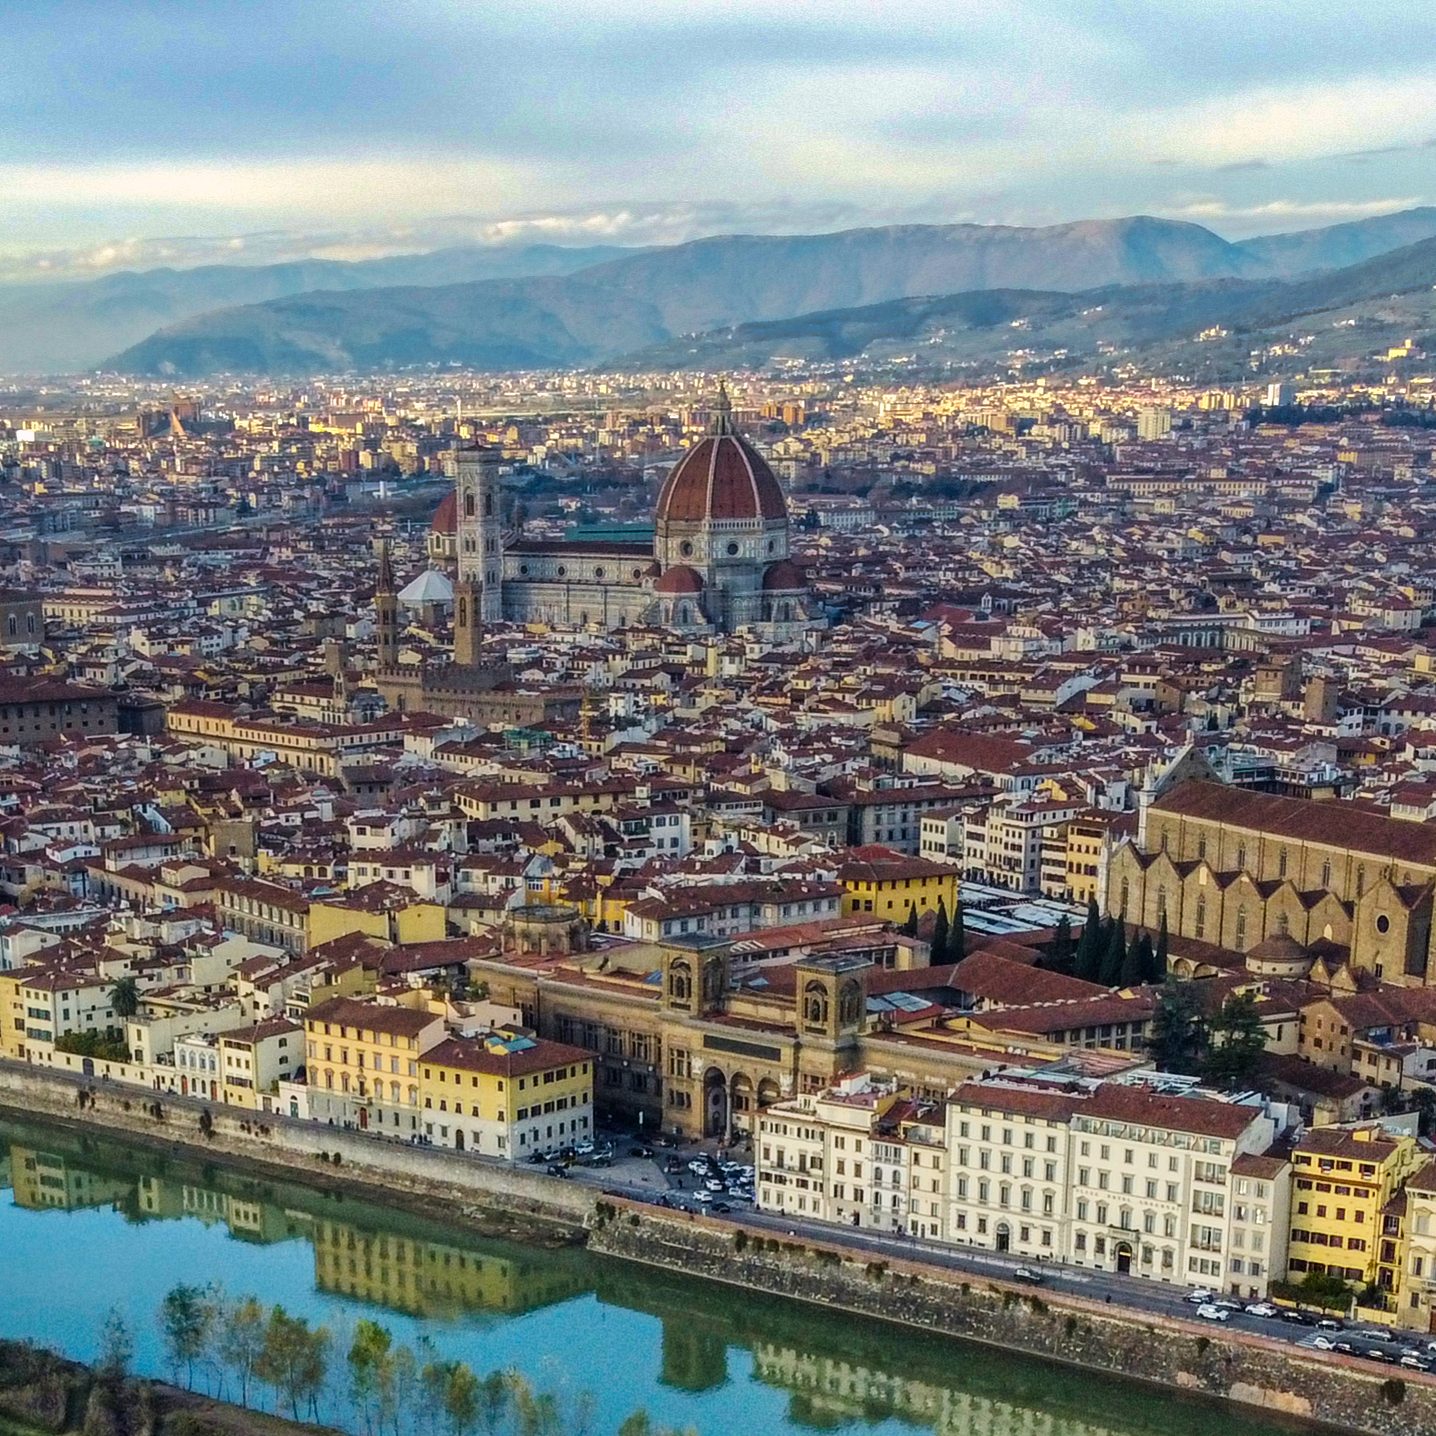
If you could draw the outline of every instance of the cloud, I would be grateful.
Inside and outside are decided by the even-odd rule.
[[[1214,223],[1297,222],[1312,226],[1363,219],[1413,208],[1423,203],[1418,196],[1360,201],[1325,200],[1309,201],[1277,200],[1251,205],[1237,205],[1215,198],[1194,200],[1165,211],[1170,216]]]

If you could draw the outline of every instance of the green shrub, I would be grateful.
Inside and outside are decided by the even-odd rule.
[[[1392,1377],[1383,1382],[1381,1390],[1383,1397],[1390,1405],[1395,1406],[1403,1403],[1406,1393],[1406,1382],[1400,1378]]]

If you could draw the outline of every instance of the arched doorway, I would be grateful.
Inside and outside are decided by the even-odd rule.
[[[358,1125],[361,1130],[367,1130],[369,1123],[369,1115],[366,1107],[360,1106],[358,1109]]]
[[[729,1085],[730,1100],[732,1111],[732,1125],[734,1132],[751,1133],[754,1129],[755,1090],[751,1079],[746,1074],[738,1073],[731,1078]]]
[[[1130,1243],[1124,1241],[1118,1243],[1115,1248],[1116,1269],[1119,1274],[1126,1275],[1131,1273],[1133,1261],[1133,1249]]]
[[[725,1137],[728,1131],[729,1107],[726,1076],[717,1068],[709,1068],[704,1076],[704,1135],[708,1137]]]
[[[1009,1225],[1005,1222],[1000,1222],[996,1228],[996,1250],[1000,1253],[1007,1253],[1010,1249],[1011,1234]]]
[[[463,1130],[456,1128],[455,1137],[455,1150],[461,1152],[465,1150],[465,1136]]]

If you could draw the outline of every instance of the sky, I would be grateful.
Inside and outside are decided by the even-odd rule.
[[[1353,220],[1436,200],[1436,5],[1424,0],[579,0],[13,0],[0,37],[0,279],[92,276],[117,268],[316,257],[355,259],[463,243],[665,243],[722,232],[801,232],[896,222],[1044,224],[1143,213],[1195,221],[1231,238]]]

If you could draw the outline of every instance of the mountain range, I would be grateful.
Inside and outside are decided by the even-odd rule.
[[[646,354],[669,364],[687,355],[727,352],[719,330],[776,322],[854,336],[897,326],[885,339],[931,338],[924,325],[959,329],[990,350],[995,326],[1040,319],[1061,333],[1098,335],[1103,326],[1076,323],[1095,292],[1116,308],[1106,325],[1151,343],[1177,337],[1161,314],[1185,325],[1209,313],[1229,314],[1222,285],[1255,286],[1229,290],[1232,303],[1287,303],[1272,286],[1305,274],[1359,265],[1436,236],[1436,207],[1234,243],[1197,224],[1143,217],[1033,228],[973,225],[879,227],[799,236],[722,236],[645,250],[463,249],[348,265],[326,262],[118,275],[80,285],[0,289],[0,368],[55,369],[67,352],[88,366],[100,361],[97,341],[108,329],[122,345],[156,317],[163,325],[105,362],[125,372],[189,378],[220,371],[292,374],[413,364],[455,364],[494,369],[606,364]],[[745,329],[738,342],[745,353],[792,337]],[[859,311],[940,295],[941,299],[863,316]],[[1061,296],[1085,295],[1074,316]],[[1041,313],[994,317],[1025,304]],[[1040,303],[1013,292],[1041,293]]]

